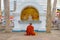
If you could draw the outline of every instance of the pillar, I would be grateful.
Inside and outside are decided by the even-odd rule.
[[[47,14],[46,19],[47,17],[46,24],[46,32],[49,32],[47,33],[51,32],[51,0],[47,0],[47,12],[46,16]]]
[[[4,0],[4,8],[5,14],[6,26],[5,24],[6,28],[5,26],[5,32],[11,32],[10,22],[9,18],[10,14],[10,0]]]
[[[1,0],[0,1],[0,19],[2,15],[1,10]],[[0,29],[2,29],[2,24],[0,21]],[[1,18],[0,20],[1,21]]]
[[[0,12],[1,10],[1,0],[0,1]]]
[[[52,11],[52,20],[54,20],[55,19],[56,11],[57,0],[54,0]]]

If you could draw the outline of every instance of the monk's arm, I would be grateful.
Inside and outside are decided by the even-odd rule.
[[[32,25],[32,29],[34,32],[34,27]]]
[[[27,25],[26,31],[27,33],[28,27]]]

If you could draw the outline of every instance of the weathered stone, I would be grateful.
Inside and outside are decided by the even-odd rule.
[[[4,0],[4,4],[5,16],[6,23],[5,32],[11,32],[10,21],[9,19],[10,15],[10,0]]]
[[[51,19],[51,0],[47,0],[47,14],[46,19],[47,17],[46,24],[46,29],[47,31],[46,32],[50,33],[51,31],[51,22],[52,24]]]

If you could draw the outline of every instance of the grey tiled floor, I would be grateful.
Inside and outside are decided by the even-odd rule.
[[[26,33],[24,32],[16,32],[8,33],[4,33],[0,32],[0,40],[60,40],[60,30],[54,30],[50,33],[42,32],[36,32],[36,35],[34,36],[27,36],[23,35]]]

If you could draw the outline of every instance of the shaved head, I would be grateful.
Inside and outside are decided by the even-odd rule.
[[[32,25],[32,23],[28,23],[31,25]]]

